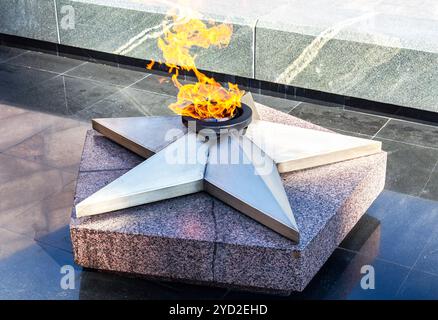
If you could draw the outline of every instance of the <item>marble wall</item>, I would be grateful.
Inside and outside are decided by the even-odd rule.
[[[122,55],[141,59],[154,60],[162,59],[162,55],[157,45],[157,40],[162,34],[163,27],[165,23],[165,15],[166,9],[159,10],[144,6],[125,6],[103,5],[106,1],[99,0],[89,1],[56,0],[57,4],[60,36],[60,43],[67,45]],[[201,69],[246,77],[253,77],[253,28],[243,19],[238,23],[233,23],[233,35],[229,46],[222,48],[211,47],[207,50],[193,49],[197,56],[197,66]],[[69,12],[75,12],[74,26],[68,23],[63,24],[64,19],[68,19]],[[212,17],[206,13],[203,18],[206,22]],[[107,1],[110,5],[112,1]]]
[[[14,35],[52,42],[58,42],[57,28],[55,8],[55,2],[52,0],[2,0],[0,3],[0,33],[2,33]]]
[[[383,0],[379,1],[359,0],[352,2],[341,0],[292,0],[260,18],[256,26],[255,79],[273,82],[330,93],[437,112],[438,108],[438,3],[430,0],[413,0],[408,3],[401,0]]]
[[[230,46],[223,48],[195,49],[197,65],[200,69],[226,74],[363,99],[438,112],[438,3],[431,0],[413,0],[407,3],[402,0],[384,0],[380,1],[358,0],[352,3],[341,0],[259,0],[246,1],[214,0],[193,1],[189,4],[202,14],[202,19],[231,23],[233,27],[233,34]],[[9,34],[146,60],[158,60],[163,56],[157,46],[157,38],[161,36],[164,18],[170,6],[179,3],[160,0],[10,0],[0,2],[0,33]]]
[[[315,44],[315,37],[306,35],[262,28],[257,28],[256,69],[255,75],[256,79],[284,84],[347,96],[431,111],[438,112],[438,55],[434,53],[424,52],[394,47],[383,46],[333,39],[328,41],[318,49],[311,49]]]

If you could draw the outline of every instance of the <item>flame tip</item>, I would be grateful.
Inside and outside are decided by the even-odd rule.
[[[197,69],[195,61],[198,56],[197,52],[191,53],[193,47],[207,49],[212,46],[223,48],[229,46],[234,26],[225,23],[219,24],[212,20],[205,22],[195,18],[196,14],[189,17],[177,15],[177,11],[172,10],[166,18],[171,22],[163,28],[163,36],[157,39],[157,45],[163,53],[165,64],[168,68],[168,72],[173,74],[171,78],[173,83],[179,90],[176,102],[169,105],[170,109],[177,114],[190,116],[197,119],[214,118],[221,118],[234,116],[236,108],[241,107],[241,98],[245,92],[238,88],[238,85],[228,82],[228,88],[225,88],[212,77],[208,77]],[[178,80],[180,70],[193,72],[197,79],[196,83],[182,85]],[[152,68],[155,62],[151,62],[146,68]]]

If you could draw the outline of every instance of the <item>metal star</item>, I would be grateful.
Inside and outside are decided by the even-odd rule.
[[[245,135],[228,134],[217,141],[204,141],[184,127],[179,116],[145,117],[102,119],[93,119],[93,127],[104,135],[134,152],[148,159],[78,204],[75,209],[78,217],[99,214],[202,191],[206,191],[234,208],[293,241],[299,242],[299,230],[282,183],[279,173],[298,170],[368,155],[379,152],[381,148],[380,142],[327,132],[289,126],[255,119],[250,125]],[[166,135],[172,129],[173,136],[170,141]]]

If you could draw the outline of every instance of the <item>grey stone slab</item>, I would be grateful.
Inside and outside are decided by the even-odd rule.
[[[409,269],[402,266],[377,259],[369,263],[369,265],[373,266],[375,271],[375,281],[376,284],[374,289],[363,290],[361,283],[361,279],[357,281],[353,289],[349,292],[348,297],[349,300],[392,300],[397,299],[397,296],[399,289],[409,273]],[[356,267],[354,271],[354,275],[359,274],[363,276],[362,270],[363,264]]]
[[[414,266],[414,269],[425,272],[434,274],[438,276],[438,238],[436,233],[434,233],[430,239],[421,253]],[[438,228],[435,228],[435,232],[438,230]]]
[[[293,109],[290,113],[292,115],[313,123],[319,125],[332,129],[339,129],[344,131],[362,134],[372,136],[377,133],[382,126],[388,121],[388,118],[345,110],[341,107],[326,106],[303,102]]]
[[[337,249],[305,290],[300,294],[294,294],[290,297],[298,298],[313,299],[318,299],[367,300],[395,299],[399,288],[409,272],[409,268],[377,259],[373,256],[367,255],[370,253],[377,254],[379,249],[379,228],[370,235],[370,243],[365,244],[367,250],[357,253],[341,249]],[[364,290],[361,285],[363,274],[361,270],[364,265],[369,265],[373,267],[375,271],[375,289]]]
[[[2,199],[0,206],[1,218],[1,222],[5,226],[11,224],[17,216],[27,211],[31,212],[33,206],[40,200],[59,192],[69,183],[75,179],[75,174],[41,165],[37,163],[4,155],[1,157],[2,161],[0,169],[0,177],[2,185],[0,192]]]
[[[104,82],[124,87],[128,86],[138,81],[144,77],[148,75],[145,67],[145,72],[134,71],[134,70],[118,68],[113,66],[100,64],[90,63],[86,63],[68,72],[67,71],[67,75],[98,81]]]
[[[366,214],[380,221],[379,228],[379,250],[375,256],[380,259],[411,268],[416,264],[416,262],[421,260],[428,244],[435,235],[438,228],[438,209],[436,202],[412,196],[407,196],[401,193],[385,190],[376,200],[368,210]],[[343,248],[354,251],[358,251],[357,240],[362,238],[368,234],[367,226],[358,226],[341,245]]]
[[[52,0],[12,0],[10,1],[2,1],[0,4],[0,32],[7,34],[58,43],[56,19],[55,4]]]
[[[277,123],[294,126],[316,130],[326,131],[330,132],[331,130],[325,128],[302,119],[291,115],[287,115],[283,112],[270,107],[268,107],[259,103],[256,103],[258,114],[259,112],[260,119]]]
[[[377,135],[377,137],[384,138],[397,141],[403,141],[403,142],[427,147],[438,148],[438,127],[426,125],[405,121],[395,119],[391,119],[382,129]]]
[[[54,77],[54,74],[46,71],[36,70],[18,66],[14,66],[7,64],[0,64],[0,101],[5,102],[9,102],[9,104],[17,106],[17,104],[13,98],[16,95],[17,91],[29,89],[33,88],[37,85],[42,83]]]
[[[90,107],[77,112],[75,116],[83,120],[89,120],[95,118],[118,117],[124,117],[150,115],[150,116],[167,115],[175,115],[168,107],[169,104],[176,101],[175,97],[168,96],[131,88],[126,88],[106,98]]]
[[[177,96],[179,90],[173,83],[168,73],[163,73],[159,72],[159,73],[150,75],[134,84],[132,87],[136,89],[139,89],[151,92],[173,96]],[[181,84],[185,85],[186,84],[194,83],[194,79],[186,80],[181,77],[179,80]]]
[[[27,90],[16,90],[14,95],[9,101],[13,102],[15,105],[24,106],[28,109],[32,110],[52,113],[60,115],[68,115],[70,116],[119,91],[120,87],[112,85],[84,79],[79,79],[61,75],[48,80]],[[50,95],[46,94],[50,91]]]
[[[33,51],[29,51],[22,54],[12,59],[8,60],[8,64],[33,68],[38,69],[45,71],[49,71],[57,73],[62,73],[66,71],[76,67],[83,63],[82,61],[60,56],[54,54],[50,54]]]
[[[415,300],[438,300],[438,277],[435,275],[415,270],[413,270],[409,275],[400,290],[397,296],[398,299]]]
[[[340,134],[348,135],[353,136],[360,138],[368,139],[372,139],[372,136],[370,135],[363,134],[355,132],[346,131],[341,129],[337,129],[331,128],[330,130],[334,132],[336,132]]]
[[[25,109],[17,108],[18,110],[22,110],[25,112],[19,112],[12,116],[0,119],[0,151],[4,152],[16,146],[50,128],[55,123],[59,122],[60,118],[50,115],[46,115],[42,113],[33,112],[29,112]]]
[[[161,36],[162,25],[165,15],[169,8],[169,4],[132,2],[126,1],[114,2],[96,0],[88,1],[57,0],[58,20],[62,22],[63,16],[60,10],[64,6],[73,6],[75,13],[75,27],[71,29],[65,28],[60,23],[60,38],[62,44],[143,59],[152,59],[157,60],[162,59],[161,51],[157,46],[157,37]],[[197,56],[197,66],[201,69],[248,77],[252,77],[253,55],[252,47],[253,41],[253,29],[248,19],[243,18],[239,19],[235,18],[230,20],[233,25],[233,34],[231,42],[227,48],[212,48],[206,49],[193,48]],[[226,19],[227,15],[224,16],[201,11],[202,19],[220,21]]]
[[[11,300],[44,300],[75,299],[79,299],[80,280],[81,268],[75,265],[71,253],[55,248],[51,246],[36,242],[31,238],[4,229],[0,229],[1,256],[0,263],[0,295],[2,299]],[[73,267],[75,273],[74,286],[75,290],[65,290],[60,285],[61,266],[68,265]]]
[[[420,196],[429,199],[433,200],[438,201],[438,161],[435,167],[435,168],[429,177],[429,179],[427,183],[421,191]]]
[[[74,196],[76,175],[72,173],[67,173],[30,161],[8,156],[1,156],[0,172],[2,204],[0,210],[0,227],[16,234],[63,250],[72,251],[68,227],[69,221],[69,213],[72,206],[71,202]],[[11,244],[3,243],[2,251]]]
[[[382,1],[374,6],[354,5],[340,1],[313,0],[308,1],[294,0],[260,18],[256,30],[256,78],[315,90],[427,110],[436,111],[437,69],[433,67],[438,62],[437,33],[432,31],[438,29],[438,22],[433,15],[436,4],[430,1],[425,4],[417,0],[415,5],[400,1]],[[423,10],[427,6],[430,10]]]
[[[71,212],[76,182],[75,180],[64,186],[60,191],[49,196],[39,195],[42,200],[36,200],[32,203],[21,206],[20,205],[13,209],[2,212],[2,217],[0,221],[0,227],[21,235],[25,236],[40,243],[71,252],[72,248],[69,229],[69,212]]]
[[[74,120],[62,117],[57,117],[55,121],[48,127],[41,131],[34,134],[4,151],[5,154],[20,158],[37,162],[51,167],[60,169],[71,172],[77,172],[80,160],[85,134],[89,126]],[[45,119],[44,115],[40,118]]]
[[[71,226],[76,263],[92,268],[126,272],[152,277],[158,276],[167,280],[189,282],[249,290],[260,290],[285,294],[293,290],[302,291],[383,188],[386,163],[386,153],[379,154],[303,171],[281,175],[302,236],[299,245],[295,244],[233,209],[203,193],[181,197],[97,216],[77,219],[73,211]],[[76,203],[121,175],[127,169],[113,170],[102,171],[84,171],[80,173],[76,194]],[[261,109],[262,119],[273,121],[277,119],[302,126],[316,127],[301,120],[269,108]],[[85,149],[83,159],[94,157],[94,149]],[[105,147],[95,149],[100,155],[105,151]],[[124,163],[120,162],[118,166],[125,168]]]
[[[261,94],[253,93],[252,94],[255,102],[262,103],[260,104],[268,105],[273,108],[281,111],[287,113],[300,104],[302,102],[298,101],[284,98],[270,96]]]
[[[0,45],[0,63],[2,63],[11,59],[26,52],[28,51],[23,49],[11,47]]]
[[[418,196],[426,185],[438,158],[438,150],[414,145],[406,144],[406,143],[378,138],[377,140],[382,141],[382,149],[388,152],[388,163],[386,183],[385,188],[391,190],[408,194]]]
[[[130,277],[125,274],[115,274],[97,271],[89,269],[81,272],[80,290],[79,299],[84,300],[110,300],[114,299],[123,300],[136,300],[140,299],[153,300],[171,300],[194,299],[201,299],[206,300],[222,298],[226,293],[226,289],[183,284],[166,282],[160,282],[156,280],[150,280],[137,277]]]

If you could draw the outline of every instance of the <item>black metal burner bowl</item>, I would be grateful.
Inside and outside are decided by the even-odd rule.
[[[210,132],[212,131],[218,135],[231,130],[235,130],[239,132],[245,133],[246,129],[252,120],[252,109],[247,105],[242,103],[240,108],[236,108],[236,113],[233,118],[225,120],[206,120],[196,119],[189,116],[182,116],[182,123],[189,129],[189,122],[194,122],[195,126],[196,133],[199,133],[202,129],[206,132]]]

